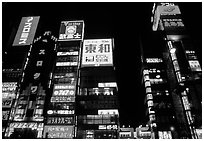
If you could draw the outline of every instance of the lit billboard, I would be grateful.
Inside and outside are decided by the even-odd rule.
[[[51,102],[75,102],[75,97],[73,96],[53,96],[55,97],[51,97]]]
[[[112,66],[113,64],[113,53],[112,48],[113,50],[113,44],[112,39],[90,39],[88,40],[84,40],[83,46],[82,57],[82,62],[81,67],[85,67],[100,66]]]
[[[54,87],[53,92],[53,96],[74,96],[75,94],[75,84],[55,84]]]
[[[61,24],[59,34],[59,41],[66,41],[79,40],[83,40],[84,32],[84,21],[62,21]]]
[[[48,117],[47,120],[47,124],[58,125],[67,125],[74,124],[74,116],[71,116],[67,117]]]
[[[161,15],[170,15],[181,14],[179,7],[176,5],[173,4],[175,3],[162,3],[161,6],[159,6],[157,7],[160,14]]]
[[[46,138],[67,138],[72,139],[74,134],[73,135],[74,130],[74,126],[51,126],[48,125],[44,126],[44,132],[43,137]]]
[[[35,34],[39,20],[40,17],[39,16],[36,16],[32,17],[22,17],[21,22],[19,26],[18,30],[13,43],[13,46],[17,46],[28,45],[32,44]]]

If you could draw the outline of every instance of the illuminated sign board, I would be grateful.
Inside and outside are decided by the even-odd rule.
[[[78,51],[72,51],[70,52],[57,52],[57,56],[61,56],[74,55],[79,55]]]
[[[2,99],[2,108],[11,108],[12,103],[12,99]]]
[[[149,63],[158,63],[163,62],[162,59],[158,58],[146,58],[146,62]]]
[[[98,129],[101,130],[117,130],[118,128],[118,126],[116,125],[99,125]]]
[[[191,69],[191,71],[201,71],[201,68],[198,60],[190,60],[188,61]]]
[[[27,122],[12,122],[14,123],[10,123],[10,128],[30,128],[34,129],[41,128],[43,127],[44,123],[39,123],[31,122],[25,123]]]
[[[70,115],[75,113],[75,111],[73,110],[48,110],[47,113],[49,115]]]
[[[54,90],[53,95],[54,96],[68,96],[73,95],[71,96],[75,95],[75,91],[73,90]]]
[[[172,136],[171,131],[158,131],[159,140],[160,139],[172,139]]]
[[[16,96],[17,95],[13,92],[2,92],[2,99],[14,99]]]
[[[81,66],[83,67],[98,66],[111,66],[113,65],[113,61],[112,50],[113,46],[112,39],[92,39],[88,40],[84,40],[83,46],[82,57],[82,62]]]
[[[58,125],[62,124],[63,125],[74,124],[74,117],[72,116],[68,116],[70,117],[48,117],[47,122],[47,124],[54,124],[52,125],[57,124]]]
[[[11,91],[15,91],[17,86],[17,82],[3,82],[2,85],[2,91],[5,92]]]
[[[166,5],[163,4],[162,6],[158,6],[157,8],[160,15],[168,15],[181,14],[180,10],[178,6],[173,4],[164,4]]]
[[[63,109],[73,110],[74,109],[74,105],[75,105],[73,101],[73,103],[69,102],[70,103],[65,102],[67,103],[53,103],[52,102],[53,106],[52,108],[49,107],[49,109]]]
[[[115,82],[108,82],[104,83],[98,83],[98,87],[117,87],[117,83]]]
[[[53,96],[55,97],[51,97],[51,102],[75,102],[75,97],[71,96]]]
[[[4,111],[2,111],[2,120],[8,120],[9,114],[10,111],[8,110]]]
[[[84,21],[62,21],[61,24],[59,34],[59,41],[64,41],[79,40],[83,40],[84,32]]]
[[[106,114],[110,114],[119,115],[118,109],[110,109],[106,110],[98,110],[98,114],[101,115]]]
[[[13,43],[13,46],[28,45],[32,44],[32,42],[34,38],[37,27],[39,20],[40,17],[39,16],[35,16],[33,17],[22,17],[21,22],[19,26],[18,30]]]
[[[76,73],[56,73],[55,75],[54,73],[54,78],[64,78],[65,77],[72,78],[76,76]]]
[[[78,64],[78,62],[58,62],[57,61],[56,66],[77,66]]]
[[[44,127],[44,132],[43,137],[45,138],[69,138],[69,139],[73,138],[74,126],[48,126],[48,125]],[[47,133],[47,137],[46,136]]]
[[[57,89],[75,89],[75,85],[63,84],[55,84],[54,87],[55,91]]]

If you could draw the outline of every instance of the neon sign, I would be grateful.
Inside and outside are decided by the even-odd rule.
[[[75,95],[75,91],[73,90],[54,90],[53,95],[54,96],[68,96],[73,95],[71,96]]]
[[[48,117],[47,122],[47,124],[74,124],[74,117]]]
[[[56,114],[63,115],[68,115],[73,114],[76,112],[73,110],[48,110],[47,113],[49,115],[58,115]]]
[[[55,97],[51,97],[51,102],[75,102],[75,97],[71,96],[53,96]]]

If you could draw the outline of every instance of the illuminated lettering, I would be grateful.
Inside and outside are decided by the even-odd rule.
[[[43,62],[44,61],[37,61],[36,67],[37,66],[42,66]]]
[[[31,92],[32,94],[36,93],[37,89],[37,86],[31,86]]]
[[[34,75],[34,79],[36,79],[40,77],[40,73],[35,73]]]
[[[44,54],[45,54],[45,49],[41,50],[40,49],[39,55]]]

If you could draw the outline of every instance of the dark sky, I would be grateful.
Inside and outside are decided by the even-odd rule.
[[[140,60],[139,37],[145,37],[146,49],[149,47],[153,48],[150,43],[153,42],[151,27],[152,26],[150,20],[153,3],[149,2],[142,3],[140,2],[100,2],[84,2],[86,3],[79,2],[75,3],[71,2],[63,3],[65,2],[38,2],[32,3],[30,2],[26,3],[22,2],[14,3],[9,2],[7,3],[2,3],[2,27],[3,51],[8,47],[12,32],[17,29],[21,19],[21,17],[30,16],[40,16],[40,20],[42,32],[50,29],[57,38],[59,32],[60,22],[66,20],[84,20],[85,24],[85,39],[98,38],[115,38],[115,54],[114,58],[118,83],[120,99],[120,109],[121,125],[125,124],[126,125],[137,126],[143,122],[143,116],[145,112],[143,108],[143,99],[144,95],[141,90],[140,81]],[[201,58],[202,55],[201,50],[202,26],[202,3],[186,3],[178,3],[182,14],[184,23],[196,46],[196,50],[200,53],[197,55]]]

